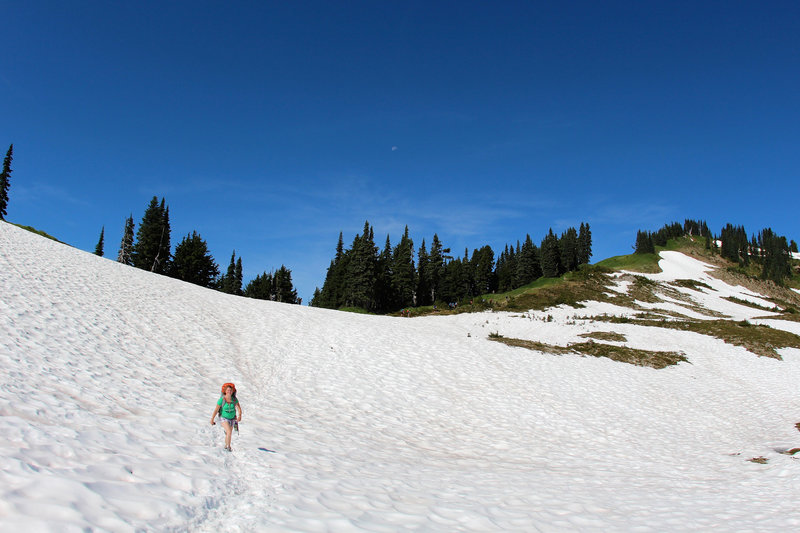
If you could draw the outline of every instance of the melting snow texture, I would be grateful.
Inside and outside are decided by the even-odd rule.
[[[800,525],[800,460],[778,452],[800,446],[800,350],[783,349],[783,361],[757,356],[713,338],[688,332],[575,318],[601,314],[631,314],[632,310],[590,301],[584,309],[561,307],[544,312],[467,314],[409,319],[358,315],[234,297],[141,271],[53,242],[0,221],[0,530],[353,531],[537,531],[796,530]],[[489,333],[564,345],[585,340],[579,334],[612,330],[624,335],[630,347],[684,352],[689,362],[658,370],[576,355],[554,356],[488,341]],[[768,314],[721,299],[729,295],[761,302],[761,296],[707,276],[708,266],[679,253],[664,252],[657,280],[698,278],[713,290],[687,291],[703,305],[739,320]],[[231,454],[222,450],[222,429],[209,423],[222,382],[235,381],[245,414]],[[796,328],[797,323],[766,319],[772,327]],[[749,461],[763,456],[766,465]]]

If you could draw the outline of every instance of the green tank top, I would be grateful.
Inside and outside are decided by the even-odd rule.
[[[226,402],[224,397],[222,397],[218,400],[217,404],[220,408],[220,416],[230,420],[236,418],[236,411],[235,406],[239,401],[235,399],[230,403]]]

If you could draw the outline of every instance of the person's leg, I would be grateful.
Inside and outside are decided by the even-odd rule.
[[[225,428],[226,434],[225,444],[226,448],[230,448],[231,444],[233,425],[232,421],[224,421],[223,424]]]

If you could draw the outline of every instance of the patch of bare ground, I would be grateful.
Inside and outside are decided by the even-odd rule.
[[[504,337],[498,334],[489,335],[490,340],[503,343],[510,346],[526,348],[535,351],[559,355],[568,354],[577,354],[596,357],[605,357],[615,361],[631,364],[661,369],[671,365],[675,365],[682,361],[688,361],[683,354],[676,352],[667,352],[644,350],[593,342],[574,343],[567,346],[560,346],[534,341]]]
[[[606,298],[611,303],[636,310],[646,309],[636,302],[657,303],[663,303],[665,297],[670,298],[673,304],[687,309],[687,315],[676,310],[656,309],[648,309],[648,311],[655,312],[661,315],[678,318],[686,319],[689,312],[700,314],[713,318],[726,318],[723,314],[706,308],[693,299],[687,294],[678,290],[669,283],[663,283],[651,280],[643,276],[626,274],[617,279],[631,282],[627,294],[616,294]],[[686,283],[679,283],[678,286],[692,285],[690,288],[697,286],[690,280],[679,280]]]
[[[768,463],[768,459],[762,456],[758,456],[760,457],[754,457],[748,460],[751,462],[759,464],[766,464]]]
[[[729,262],[716,256],[702,258],[702,260],[717,267],[708,274],[733,286],[739,285],[764,296],[782,308],[793,308],[800,311],[800,294],[778,285],[770,280],[763,280],[753,275],[743,272],[738,267],[732,267]]]
[[[621,342],[625,342],[627,340],[625,336],[621,334],[614,332],[591,332],[585,333],[579,335],[580,337],[593,339],[600,340]]]
[[[788,347],[800,349],[800,336],[793,333],[773,328],[766,325],[753,324],[747,321],[715,320],[656,320],[645,318],[612,317],[604,316],[595,319],[615,323],[630,323],[638,325],[689,331],[718,338],[729,344],[740,346],[753,353],[760,356],[782,359],[776,350]]]

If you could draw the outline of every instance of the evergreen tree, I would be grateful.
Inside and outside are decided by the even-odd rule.
[[[380,312],[388,312],[394,308],[396,299],[394,293],[392,281],[393,263],[392,250],[390,237],[387,233],[387,235],[384,247],[378,257],[376,264],[375,296],[376,302],[376,309]]]
[[[785,278],[791,276],[791,259],[789,247],[785,237],[776,235],[769,227],[759,232],[758,243],[762,256],[762,271],[761,275],[762,279],[768,279],[773,281],[778,284],[782,284]]]
[[[469,264],[472,281],[472,286],[470,291],[465,291],[464,295],[458,295],[465,297],[477,296],[492,292],[496,289],[496,281],[494,275],[494,253],[490,246],[487,245],[478,250],[474,250],[472,258]]]
[[[298,303],[296,291],[293,286],[291,274],[291,270],[282,265],[280,269],[276,273],[275,280],[276,278],[276,301],[294,304]]]
[[[652,234],[646,231],[638,230],[637,235],[634,253],[638,254],[642,254],[655,253],[655,248],[652,237]]]
[[[242,261],[241,257],[238,257],[236,262],[234,282],[234,294],[241,295],[243,294],[242,288],[243,278],[243,270]]]
[[[791,240],[790,243],[790,251],[794,253],[798,253],[798,247],[797,243],[793,240]]]
[[[590,227],[588,223],[581,223],[578,236],[578,264],[588,264],[592,255],[592,239]]]
[[[162,236],[159,243],[158,255],[156,260],[160,266],[160,272],[162,273],[169,270],[169,263],[171,259],[171,233],[169,211],[169,207],[165,205],[165,201],[163,197],[160,206],[160,210],[162,214]]]
[[[422,306],[432,305],[430,285],[427,275],[430,271],[429,264],[429,258],[426,245],[424,238],[418,251],[417,272],[416,276],[417,282],[416,293],[417,305]]]
[[[118,255],[117,261],[126,265],[132,266],[133,262],[132,258],[134,242],[134,224],[132,214],[126,221]]]
[[[579,263],[578,256],[578,237],[577,232],[574,227],[569,227],[562,235],[559,241],[559,245],[561,268],[560,273],[569,272],[576,270]]]
[[[319,287],[315,287],[315,290],[309,303],[310,306],[315,307],[321,307],[319,304],[319,299],[321,296],[321,291]]]
[[[257,276],[247,284],[244,290],[244,296],[251,298],[265,300],[275,300],[273,274],[265,272],[262,274]],[[315,305],[313,300],[318,298],[321,291],[317,288],[315,292],[314,299],[312,299],[312,305]]]
[[[97,255],[101,257],[104,255],[104,225],[101,229],[101,233],[97,244],[95,250],[95,255]]]
[[[2,170],[0,174],[0,220],[5,220],[5,216],[7,213],[7,208],[9,200],[10,177],[12,172],[11,165],[13,158],[13,144],[11,144],[4,159]]]
[[[434,234],[431,246],[429,257],[427,278],[427,282],[430,288],[431,294],[431,302],[435,303],[439,298],[438,291],[445,263],[445,254],[449,253],[451,249],[444,249],[436,233]]]
[[[226,273],[219,278],[218,286],[220,291],[229,294],[237,294],[236,277],[236,254],[234,249]]]
[[[399,307],[406,307],[414,305],[415,301],[415,289],[416,285],[413,242],[409,236],[408,228],[406,225],[403,237],[395,248],[393,255],[392,278],[392,283]]]
[[[191,235],[187,235],[176,247],[173,261],[170,264],[170,275],[174,278],[205,287],[213,287],[219,274],[219,269],[209,251],[206,242],[194,230]]]
[[[513,280],[512,272],[508,263],[509,247],[507,243],[504,249],[500,254],[497,260],[495,273],[496,275],[499,291],[505,291],[510,290]]]
[[[369,310],[374,310],[375,266],[377,259],[377,251],[372,238],[373,233],[368,221],[365,221],[363,235],[356,235],[350,250],[345,279],[345,305],[358,307]]]
[[[163,199],[159,207],[158,198],[154,196],[144,214],[137,233],[137,240],[133,248],[132,260],[135,267],[158,273],[164,273],[169,263],[170,237],[169,219],[168,210]]]
[[[527,285],[539,277],[540,267],[536,248],[531,239],[528,233],[524,242],[520,248],[516,259],[516,279],[515,288]]]
[[[558,239],[550,228],[548,235],[543,240],[541,244],[541,269],[543,277],[558,277],[561,270],[560,259],[560,252]]]
[[[345,286],[347,271],[348,255],[344,252],[343,233],[340,232],[337,243],[335,255],[328,268],[323,286],[318,297],[314,299],[313,305],[319,307],[337,309],[345,305]]]
[[[743,226],[735,227],[729,223],[721,230],[720,238],[722,242],[721,249],[721,256],[726,258],[731,261],[736,262],[743,266],[748,266],[750,259],[749,249],[751,245],[748,241],[747,235]]]

